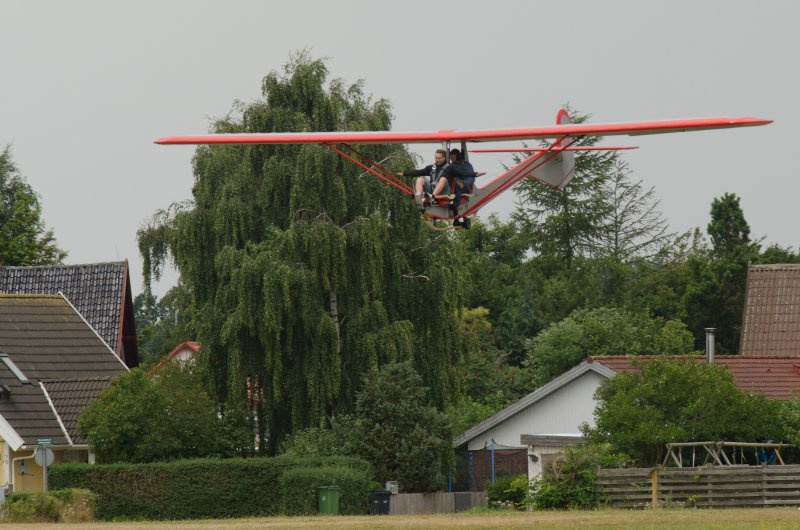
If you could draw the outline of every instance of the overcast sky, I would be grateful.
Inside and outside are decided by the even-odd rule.
[[[798,69],[800,3],[787,1],[470,1],[449,2],[285,1],[96,1],[42,2],[3,0],[0,5],[0,146],[12,144],[17,165],[42,198],[45,220],[69,255],[67,264],[130,259],[134,294],[141,291],[141,267],[135,232],[156,210],[191,197],[193,146],[154,146],[156,137],[207,132],[211,118],[227,115],[236,99],[248,102],[259,98],[263,75],[282,66],[291,52],[309,47],[316,57],[327,57],[331,75],[353,81],[364,78],[368,92],[393,102],[395,130],[484,129],[550,125],[563,102],[593,114],[595,123],[695,117],[754,116],[776,120],[766,127],[612,139],[608,143],[634,143],[642,149],[623,153],[637,179],[654,188],[673,230],[707,226],[711,199],[729,191],[739,195],[754,236],[795,248],[800,244],[798,197],[800,186],[793,150],[800,117],[800,76]],[[514,194],[508,193],[484,211],[508,212],[514,205]],[[474,155],[475,169],[499,173],[499,161]],[[176,278],[171,274],[157,289],[161,294]]]

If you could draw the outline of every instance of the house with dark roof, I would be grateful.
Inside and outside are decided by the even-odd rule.
[[[63,294],[97,332],[110,348],[131,368],[139,365],[136,337],[136,328],[128,265],[127,261],[89,264],[11,267],[0,267],[0,293],[11,294]]]
[[[800,357],[800,264],[773,264],[771,265],[749,265],[748,271],[745,304],[742,323],[740,355],[751,357]]]
[[[42,470],[33,459],[37,441],[48,440],[55,457],[55,463],[90,461],[89,447],[77,432],[77,419],[80,411],[108,386],[112,378],[128,369],[122,361],[64,295],[16,295],[0,294],[0,478],[11,491],[42,491]]]
[[[499,468],[497,454],[502,456],[501,464],[508,471],[515,474],[527,472],[530,478],[540,475],[549,461],[566,447],[581,443],[580,424],[594,425],[593,413],[596,405],[594,394],[601,382],[620,373],[628,373],[640,370],[635,361],[643,362],[660,356],[606,356],[592,357],[466,431],[452,442],[456,450],[469,454],[472,465],[471,485],[481,490],[490,475],[488,468],[492,463],[488,451],[494,452],[495,468]],[[733,376],[738,388],[746,392],[759,393],[771,399],[785,400],[800,395],[800,358],[772,357],[715,356],[713,362],[727,367]],[[704,356],[696,356],[697,362],[708,362]]]

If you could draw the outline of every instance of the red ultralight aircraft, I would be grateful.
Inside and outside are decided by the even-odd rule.
[[[415,192],[410,185],[355,149],[352,145],[367,144],[379,144],[440,143],[448,153],[452,142],[460,142],[462,153],[468,158],[467,142],[474,143],[501,141],[554,139],[550,146],[539,148],[501,149],[474,149],[473,152],[526,152],[528,156],[481,188],[475,187],[471,193],[463,195],[457,216],[447,208],[452,196],[437,196],[433,205],[426,207],[423,216],[430,226],[435,219],[453,219],[459,227],[470,228],[470,217],[487,203],[526,177],[531,177],[555,189],[563,189],[572,178],[575,168],[575,152],[585,151],[631,149],[636,148],[631,146],[579,146],[575,145],[583,136],[640,135],[765,125],[773,121],[751,117],[729,118],[705,118],[612,124],[572,124],[567,112],[563,109],[558,113],[555,126],[521,129],[421,132],[369,131],[349,132],[253,133],[217,134],[167,137],[156,140],[156,144],[318,144],[330,149],[374,175],[388,184],[413,197]]]

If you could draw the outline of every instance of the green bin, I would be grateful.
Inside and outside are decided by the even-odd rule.
[[[319,510],[320,514],[331,515],[338,515],[339,508],[339,487],[334,485],[319,486]]]

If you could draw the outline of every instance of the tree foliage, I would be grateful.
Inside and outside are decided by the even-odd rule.
[[[758,395],[747,394],[738,389],[730,372],[725,366],[707,364],[693,359],[676,359],[664,358],[636,362],[641,371],[618,375],[603,382],[596,392],[598,403],[595,413],[595,428],[585,428],[585,434],[593,441],[610,444],[614,450],[629,455],[641,465],[654,465],[660,463],[666,443],[701,441],[742,441],[753,442],[782,439],[781,430],[777,420],[780,404]]]
[[[118,375],[98,398],[82,410],[78,424],[79,433],[87,440],[99,463],[140,463],[197,457],[233,455],[243,440],[232,438],[219,416],[217,407],[198,376],[190,366],[168,363],[151,376],[139,368]]]
[[[613,151],[603,152],[588,152],[575,159],[576,165],[573,177],[568,186],[562,189],[548,187],[533,179],[525,179],[514,187],[520,197],[520,204],[513,217],[528,235],[531,247],[538,253],[557,257],[567,268],[571,268],[575,257],[594,253],[605,228],[605,221],[611,213],[611,205],[607,187],[608,181],[619,155]],[[580,139],[575,145],[582,146],[593,146],[599,141],[598,137],[587,136]],[[589,115],[571,111],[572,123],[582,123],[589,119]]]
[[[717,349],[721,354],[738,354],[741,331],[741,320],[743,312],[748,266],[751,261],[759,261],[760,245],[751,242],[749,235],[750,229],[740,205],[740,199],[734,194],[727,193],[713,200],[711,207],[711,220],[706,230],[713,244],[706,256],[698,255],[689,262],[692,278],[685,295],[688,322],[695,334],[695,343],[699,347],[704,339],[704,328],[713,327],[717,329],[716,335]]]
[[[356,418],[352,415],[341,415],[331,419],[329,427],[313,426],[298,430],[287,436],[281,444],[279,454],[304,458],[312,456],[347,456],[356,454],[356,437],[355,432]]]
[[[692,335],[681,321],[652,318],[647,315],[613,308],[601,308],[592,310],[578,310],[565,319],[551,326],[530,342],[528,362],[532,366],[535,382],[543,384],[579,363],[588,356],[659,354],[671,355],[685,354],[692,350]]]
[[[410,200],[321,146],[255,145],[201,147],[195,152],[193,201],[159,212],[138,235],[146,273],[153,277],[172,258],[188,291],[191,329],[203,346],[200,361],[207,369],[217,398],[228,407],[245,401],[248,379],[262,396],[263,410],[255,410],[262,450],[274,452],[285,435],[303,427],[321,425],[334,415],[352,411],[364,372],[394,361],[412,361],[440,407],[457,391],[455,364],[462,348],[456,319],[462,298],[463,275],[457,264],[463,260],[451,238],[427,232]],[[279,132],[283,131],[384,130],[391,126],[390,103],[368,97],[361,82],[349,85],[337,78],[329,82],[325,63],[300,52],[279,72],[272,72],[263,79],[263,99],[236,107],[236,115],[215,122],[212,132]],[[390,167],[411,166],[412,159],[404,149],[388,146],[364,146],[365,155]]]
[[[142,293],[136,296],[133,303],[137,330],[137,344],[141,366],[149,366],[159,361],[180,343],[194,338],[189,332],[183,318],[184,312],[179,309],[179,299],[186,295],[181,288],[177,286],[169,290],[161,299]]]
[[[6,146],[0,153],[0,265],[7,266],[45,265],[59,263],[67,256],[66,252],[58,247],[53,232],[45,228],[38,196],[21,174],[14,162],[10,146]]]
[[[611,208],[598,244],[599,254],[611,257],[617,263],[636,257],[652,257],[669,244],[676,235],[669,232],[667,223],[658,209],[659,202],[655,197],[655,188],[643,189],[641,180],[635,182],[631,180],[631,173],[627,162],[615,157],[606,186]]]
[[[397,480],[402,490],[409,492],[429,492],[444,487],[448,472],[452,467],[453,457],[448,419],[427,402],[427,391],[420,377],[409,363],[395,363],[386,366],[381,370],[373,369],[365,376],[363,389],[358,396],[356,433],[359,455],[372,464],[378,481]]]

